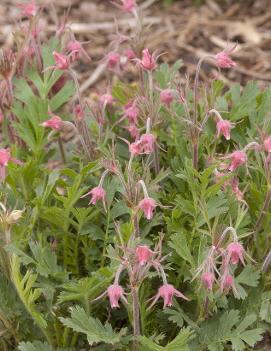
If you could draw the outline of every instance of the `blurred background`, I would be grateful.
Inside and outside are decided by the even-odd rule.
[[[174,62],[181,58],[185,64],[185,69],[183,73],[193,77],[197,60],[207,53],[216,53],[222,50],[229,44],[238,42],[238,47],[233,56],[238,65],[233,69],[219,73],[213,66],[207,66],[205,72],[207,76],[214,75],[222,79],[230,86],[237,81],[243,85],[250,80],[257,80],[262,87],[268,86],[271,80],[271,0],[149,0],[139,1],[139,6],[144,9],[145,23],[149,25],[146,35],[146,46],[151,50],[158,49],[159,53],[166,52],[160,59],[169,62]],[[88,41],[84,47],[93,60],[83,59],[75,69],[79,73],[81,83],[85,84],[85,89],[89,94],[96,89],[96,85],[99,81],[99,86],[106,84],[106,73],[98,69],[104,54],[110,50],[110,44],[114,38],[117,30],[122,34],[129,35],[135,23],[130,14],[123,14],[107,0],[44,0],[36,2],[44,7],[44,14],[41,21],[41,33],[46,36],[55,32],[58,25],[64,20],[65,12],[69,12],[68,20],[77,40]],[[1,46],[12,46],[14,42],[13,32],[19,24],[19,10],[16,6],[19,0],[0,0],[0,36]],[[133,81],[133,70],[129,76]]]

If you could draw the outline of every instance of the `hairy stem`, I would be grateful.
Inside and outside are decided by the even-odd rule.
[[[132,286],[131,291],[132,299],[133,319],[133,332],[134,338],[133,347],[133,351],[138,351],[138,347],[139,347],[138,343],[137,338],[140,334],[140,311],[138,295],[138,288],[134,286]]]
[[[62,160],[65,165],[66,162],[65,151],[63,145],[63,143],[61,137],[58,138],[58,143],[61,156]]]
[[[196,170],[198,167],[198,141],[196,141],[193,145],[193,166]]]

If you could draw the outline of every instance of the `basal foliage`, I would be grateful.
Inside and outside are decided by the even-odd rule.
[[[4,351],[59,351],[92,350],[197,351],[250,350],[270,332],[271,304],[269,257],[270,246],[271,154],[270,124],[271,90],[262,91],[254,81],[243,88],[237,84],[229,88],[220,80],[211,80],[208,85],[184,83],[179,71],[184,64],[178,60],[174,65],[158,64],[156,56],[145,49],[140,60],[145,31],[135,1],[122,1],[122,10],[136,14],[137,26],[127,43],[117,38],[113,51],[108,53],[102,63],[115,78],[112,82],[112,90],[92,101],[87,101],[81,96],[75,72],[71,67],[80,57],[82,49],[68,28],[61,28],[52,38],[39,40],[31,31],[35,30],[41,13],[33,4],[23,14],[29,18],[29,30],[12,55],[2,51],[0,69],[6,89],[1,93],[2,135],[0,158],[1,176],[0,241],[0,349]],[[128,64],[132,66],[139,78],[130,84],[125,75]],[[235,150],[244,151],[246,159],[232,159]],[[135,57],[124,55],[122,45],[134,53]],[[230,123],[220,130],[217,123],[226,121]],[[66,51],[67,42],[73,43],[71,51]],[[28,49],[38,49],[30,56]],[[5,60],[10,57],[10,68]]]

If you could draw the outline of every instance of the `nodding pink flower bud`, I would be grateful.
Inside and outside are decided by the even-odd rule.
[[[268,151],[266,152],[271,153],[271,136],[268,136],[268,137],[264,139],[264,147],[265,151]]]
[[[53,129],[54,130],[60,130],[63,126],[63,121],[60,117],[56,115],[52,115],[52,116],[53,117],[48,120],[41,123],[41,126]]]
[[[53,54],[55,62],[55,68],[59,69],[60,70],[68,70],[70,66],[69,58],[66,56],[55,51],[54,50]]]
[[[36,16],[37,13],[39,8],[38,7],[33,0],[31,3],[20,4],[16,5],[21,9],[21,15],[24,17],[32,17]]]
[[[142,148],[141,141],[139,140],[134,142],[130,144],[129,145],[129,150],[131,154],[135,156],[136,155],[140,155],[142,152]]]
[[[107,292],[109,299],[111,307],[112,308],[119,308],[119,300],[122,299],[127,303],[127,301],[124,295],[124,291],[122,287],[116,283],[114,283],[108,287]]]
[[[149,133],[145,133],[147,134],[143,134],[140,139],[142,150],[143,153],[145,154],[149,154],[153,152],[154,150],[155,141],[155,137],[151,134]]]
[[[7,149],[1,148],[0,151],[0,166],[4,166],[4,167],[8,165],[8,161],[9,162],[11,158],[10,151]]]
[[[160,98],[161,102],[169,107],[172,102],[174,99],[174,91],[170,89],[164,89],[166,90],[162,90],[160,94]]]
[[[155,69],[156,67],[156,58],[154,52],[152,55],[147,48],[142,51],[143,54],[142,59],[143,60],[135,59],[142,68],[148,71],[151,71]]]
[[[168,306],[172,306],[173,302],[173,297],[175,296],[180,297],[188,301],[190,300],[181,293],[181,292],[174,288],[174,286],[166,283],[159,288],[158,292],[154,298],[154,300],[150,307],[151,307],[157,302],[160,297],[164,300],[164,304],[163,308],[167,307]]]
[[[230,68],[236,66],[236,64],[230,57],[230,56],[234,50],[235,50],[236,46],[233,47],[225,50],[215,55],[216,65],[220,68]]]
[[[78,121],[80,121],[84,119],[84,112],[80,104],[78,104],[74,107],[74,111],[75,119]]]
[[[113,105],[115,101],[115,100],[111,94],[104,94],[99,97],[99,102],[103,105]]]
[[[119,67],[120,61],[120,55],[118,53],[114,52],[111,52],[107,54],[105,59],[106,61],[107,68],[110,70],[113,70]]]
[[[149,261],[153,254],[153,251],[146,245],[141,245],[143,246],[138,246],[136,249],[136,256],[137,260],[141,266],[142,266],[149,262]]]
[[[128,60],[132,60],[136,58],[136,55],[134,51],[130,48],[130,49],[125,50],[124,55]]]
[[[146,197],[140,201],[138,205],[138,208],[142,210],[143,210],[145,216],[149,221],[153,216],[153,212],[154,210],[157,206],[157,204],[155,200],[151,198],[147,197]]]
[[[230,140],[230,132],[233,127],[233,125],[230,121],[221,119],[218,119],[216,123],[217,134],[218,138],[221,133],[225,138],[226,140]]]
[[[231,184],[232,190],[234,194],[235,194],[238,201],[243,201],[243,196],[244,196],[243,192],[239,189],[239,182],[237,178],[233,178],[235,179],[232,179]]]
[[[244,253],[245,251],[243,247],[240,243],[236,242],[231,242],[227,247],[227,253],[231,264],[238,264],[240,260],[244,266],[245,263],[244,260]]]
[[[136,0],[121,0],[122,2],[122,10],[125,12],[133,12],[134,9],[135,11],[136,5]]]
[[[202,274],[201,279],[203,285],[207,290],[212,291],[213,285],[215,278],[214,274],[210,272],[206,272]]]
[[[75,40],[71,40],[67,45],[67,49],[70,53],[71,58],[72,62],[73,62],[79,59],[81,54],[82,54],[90,60],[90,58],[86,51],[84,49],[82,45],[79,41]]]
[[[128,130],[130,134],[133,139],[137,139],[139,136],[139,131],[135,124],[131,124],[127,127],[127,131]]]
[[[4,181],[6,177],[6,168],[8,164],[10,161],[16,164],[22,164],[22,162],[12,157],[10,153],[10,150],[8,149],[1,148],[0,151],[0,181]]]
[[[130,124],[136,124],[137,122],[139,111],[139,110],[136,105],[135,102],[130,102],[124,106],[124,117],[128,119]]]
[[[106,193],[104,189],[100,186],[96,186],[98,187],[95,187],[84,195],[80,197],[83,198],[90,195],[91,197],[89,204],[91,204],[96,205],[97,201],[101,200],[104,201]]]
[[[234,277],[230,274],[227,273],[222,276],[221,281],[220,289],[223,293],[225,291],[227,292],[230,288],[235,289],[234,281]]]
[[[238,151],[234,151],[230,156],[231,160],[231,163],[228,169],[232,172],[238,168],[240,166],[246,163],[247,161],[247,157],[245,151],[240,150],[236,150]]]

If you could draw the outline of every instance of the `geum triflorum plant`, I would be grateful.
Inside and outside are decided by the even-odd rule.
[[[0,252],[0,349],[25,351],[84,350],[186,350],[195,351],[250,350],[265,336],[267,341],[271,320],[270,264],[271,138],[270,122],[271,90],[261,91],[253,81],[243,88],[236,84],[228,89],[223,82],[214,79],[202,85],[199,78],[205,63],[213,64],[219,69],[232,69],[237,64],[233,59],[236,48],[234,44],[215,55],[200,58],[192,86],[178,73],[183,62],[177,61],[171,68],[167,63],[158,64],[167,54],[152,51],[145,46],[146,29],[143,23],[143,14],[135,0],[112,1],[127,16],[134,16],[136,26],[127,36],[118,32],[99,64],[105,66],[110,78],[107,89],[91,99],[82,96],[76,69],[81,60],[89,60],[87,47],[75,37],[64,18],[52,38],[45,38],[38,24],[44,10],[34,2],[19,4],[21,19],[15,32],[16,47],[2,49],[0,57],[1,86],[0,105],[2,133],[0,156],[1,199],[0,208],[1,241]],[[133,72],[134,80],[131,84],[126,78],[126,72]],[[264,341],[258,347],[264,350]]]

